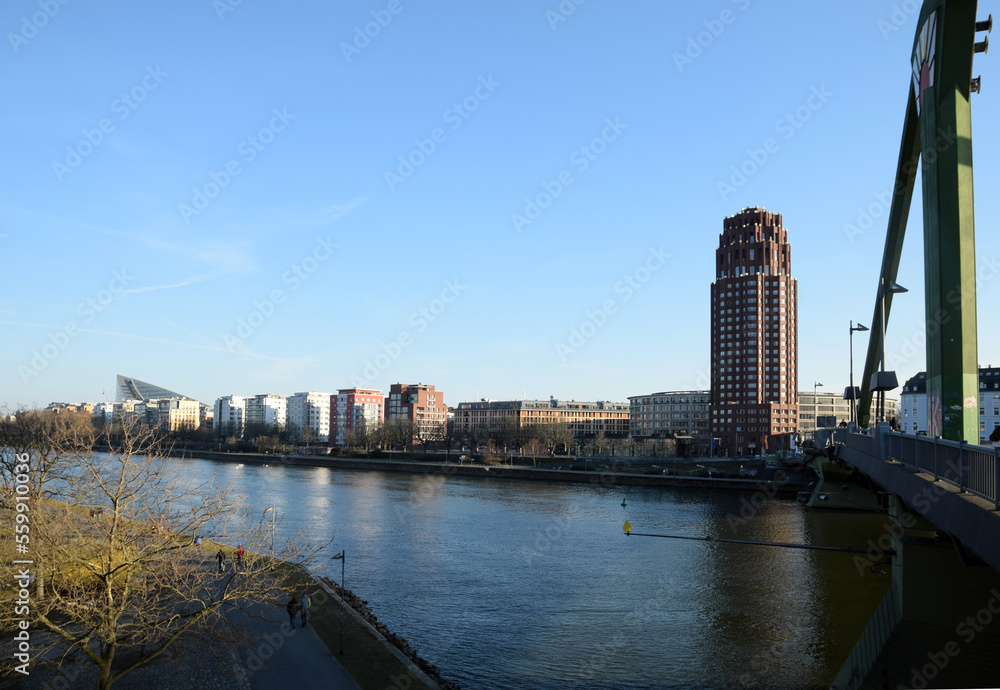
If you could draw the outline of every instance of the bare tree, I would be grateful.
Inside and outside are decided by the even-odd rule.
[[[451,449],[459,443],[461,434],[460,431],[456,431],[454,419],[452,419],[447,421],[444,433],[441,440],[445,448],[445,462],[449,462],[450,458]]]
[[[608,444],[608,440],[604,431],[602,430],[597,432],[594,438],[594,446],[596,449],[598,455],[606,455]]]
[[[387,445],[394,449],[398,448],[404,450],[412,443],[414,436],[414,426],[412,421],[407,419],[399,418],[387,420],[384,424],[383,428],[386,446]]]
[[[199,638],[202,648],[251,642],[225,612],[237,608],[258,619],[267,603],[277,605],[288,570],[277,566],[279,562],[308,560],[317,549],[304,546],[308,539],[300,536],[276,545],[273,557],[267,556],[271,524],[263,520],[260,512],[228,488],[183,477],[173,464],[155,450],[152,431],[125,427],[123,442],[109,453],[79,452],[74,459],[68,502],[38,500],[31,505],[30,549],[45,584],[44,596],[36,596],[31,605],[32,630],[39,631],[32,637],[34,657],[58,664],[60,674],[80,663],[96,668],[98,690],[109,690],[115,681],[186,639]],[[243,567],[216,575],[204,546],[192,544],[194,535],[224,535],[231,544],[240,543],[248,550]],[[7,512],[1,521],[13,522]]]
[[[483,424],[474,424],[463,430],[462,435],[464,440],[471,448],[472,453],[478,452],[479,446],[487,441],[489,437],[489,428]]]
[[[535,436],[543,445],[547,450],[549,454],[555,454],[556,450],[561,446],[568,448],[573,440],[573,436],[567,424],[558,422],[551,422],[535,426]]]
[[[59,412],[22,409],[0,421],[0,476],[5,486],[13,486],[15,474],[15,469],[24,455],[28,456],[31,469],[28,486],[32,497],[49,496],[59,489],[59,482],[53,481],[65,477],[69,467],[68,459],[93,447],[97,432],[90,414],[78,412]]]
[[[511,446],[518,442],[519,426],[515,419],[505,418],[490,427],[490,442],[497,448],[504,452],[508,452]]]

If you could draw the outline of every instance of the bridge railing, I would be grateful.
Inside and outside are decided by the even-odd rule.
[[[886,460],[895,460],[912,469],[918,469],[933,475],[935,479],[947,482],[957,487],[961,491],[970,493],[992,502],[995,509],[1000,509],[1000,450],[966,443],[924,436],[911,435],[897,432],[850,432],[846,429],[839,429],[834,436],[834,442],[846,444],[853,450]]]

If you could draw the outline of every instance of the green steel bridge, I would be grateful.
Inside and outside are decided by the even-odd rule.
[[[881,269],[876,286],[871,333],[861,388],[847,391],[858,404],[857,424],[833,431],[827,453],[835,461],[856,472],[878,493],[891,518],[892,527],[860,564],[889,566],[893,584],[833,684],[834,688],[995,687],[1000,681],[1000,616],[1000,454],[994,449],[979,446],[979,392],[976,311],[975,230],[973,200],[971,97],[980,89],[980,78],[973,78],[974,55],[986,52],[993,19],[978,20],[975,0],[924,0],[911,55],[912,87],[909,91]],[[928,429],[926,438],[893,432],[884,417],[884,393],[899,386],[894,373],[885,369],[885,334],[894,294],[905,291],[895,283],[918,168],[922,179]]]

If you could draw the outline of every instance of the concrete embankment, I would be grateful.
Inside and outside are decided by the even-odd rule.
[[[309,455],[276,455],[176,450],[171,455],[247,464],[294,466],[311,466],[344,469],[461,476],[612,485],[636,485],[670,487],[689,487],[751,491],[765,489],[772,495],[794,495],[807,489],[810,478],[806,472],[790,469],[770,471],[761,478],[747,479],[655,474],[615,471],[609,469],[569,470],[513,465],[497,465],[441,463]],[[623,458],[621,462],[624,466],[627,460]]]

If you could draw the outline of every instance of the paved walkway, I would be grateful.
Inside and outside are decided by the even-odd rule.
[[[255,611],[265,616],[265,620],[248,620],[242,611],[231,611],[228,615],[230,620],[241,623],[246,626],[249,636],[257,638],[251,649],[239,650],[239,667],[249,680],[250,690],[269,690],[288,687],[297,690],[325,689],[342,690],[361,690],[357,684],[310,626],[302,627],[297,619],[295,629],[290,628],[287,612],[282,608]]]
[[[296,690],[361,690],[310,626],[302,629],[297,619],[295,629],[290,628],[288,616],[283,606],[279,608],[258,605],[253,613],[264,618],[250,620],[245,612],[230,608],[226,617],[246,630],[244,643],[240,648],[206,649],[189,640],[177,644],[160,656],[128,674],[114,684],[115,690],[268,690],[287,687]],[[93,687],[96,683],[96,667],[87,665],[76,667],[64,666],[57,679],[50,670],[37,669],[28,677],[0,677],[0,688],[13,687],[31,689]],[[215,561],[206,559],[206,571],[214,571]],[[206,572],[206,578],[215,574]]]

